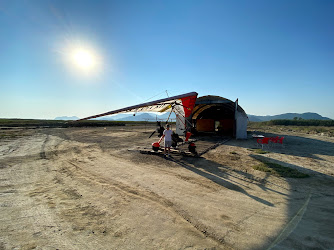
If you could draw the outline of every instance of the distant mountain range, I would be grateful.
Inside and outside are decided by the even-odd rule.
[[[132,114],[118,114],[99,118],[95,119],[98,120],[131,121],[154,121],[158,120],[162,121],[166,121],[169,115],[171,119],[175,121],[176,117],[174,113],[170,114],[170,113],[165,113],[161,115],[156,114],[152,113],[139,113],[134,115]],[[330,120],[330,118],[324,117],[316,113],[307,112],[302,114],[296,113],[288,113],[277,115],[257,116],[248,114],[249,120],[253,122],[258,122],[274,120],[281,119],[294,119],[295,117],[307,120],[309,119],[322,120]],[[77,120],[81,118],[75,116],[67,117],[69,116],[64,116],[60,117],[56,117],[55,120]]]
[[[97,118],[99,120],[106,120],[125,121],[150,121],[163,120],[163,121],[167,120],[168,117],[170,113],[159,114],[149,113],[136,113],[138,114],[133,115],[135,114],[128,115],[130,114],[118,114],[107,117]],[[173,112],[170,116],[170,119],[175,120],[176,118],[175,114]]]
[[[268,121],[272,120],[283,119],[294,119],[295,117],[307,120],[311,119],[320,120],[331,120],[330,118],[324,117],[316,113],[306,112],[308,113],[301,113],[303,114],[295,113],[288,113],[277,115],[269,116],[271,115],[264,116],[260,116],[252,115],[248,114],[249,121],[256,122]]]
[[[176,118],[175,113],[170,114],[170,113],[157,114],[151,113],[138,113],[134,115],[135,114],[126,114],[122,113],[124,114],[119,114],[108,116],[97,118],[96,119],[96,120],[100,120],[121,121],[155,121],[157,120],[162,121],[166,121],[168,117],[173,120],[175,121]],[[63,117],[56,117],[55,120],[77,120],[81,118],[79,118],[75,116],[70,117],[66,116],[61,116]]]
[[[67,116],[63,116],[61,117],[57,117],[53,120],[76,120],[81,119],[75,116],[70,116],[72,117]]]

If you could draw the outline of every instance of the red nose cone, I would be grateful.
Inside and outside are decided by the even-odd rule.
[[[186,135],[185,141],[187,142],[190,137],[192,134],[193,133],[187,132]]]
[[[157,148],[161,147],[160,146],[159,142],[155,142],[151,144],[153,145],[152,146]]]

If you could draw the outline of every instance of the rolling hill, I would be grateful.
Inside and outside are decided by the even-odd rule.
[[[308,113],[301,113],[303,114],[297,113],[287,113],[276,115],[269,116],[271,115],[263,116],[259,116],[247,114],[250,121],[254,122],[258,122],[274,120],[283,119],[294,119],[295,117],[300,118],[306,120],[312,119],[317,120],[331,120],[330,118],[324,117],[316,113],[306,112]]]

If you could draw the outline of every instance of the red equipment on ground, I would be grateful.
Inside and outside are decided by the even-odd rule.
[[[154,151],[158,151],[160,147],[160,146],[159,142],[156,142],[152,143],[152,148]]]
[[[277,139],[277,143],[279,143],[283,145],[283,141],[284,137],[280,137],[282,138]]]
[[[261,145],[263,150],[263,145],[266,144],[267,144],[269,148],[269,139],[271,138],[267,137],[262,138],[264,139],[257,139],[257,143]]]

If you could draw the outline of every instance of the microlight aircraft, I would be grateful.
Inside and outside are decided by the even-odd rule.
[[[191,128],[192,124],[186,119],[192,114],[193,107],[194,108],[198,93],[194,92],[184,94],[157,100],[144,103],[115,110],[91,116],[77,120],[78,121],[87,120],[109,115],[121,113],[134,112],[135,114],[138,112],[158,112],[162,113],[169,112],[171,113],[174,112],[176,116],[176,134],[185,136],[185,141],[189,141],[188,140],[191,134],[190,133]],[[155,142],[151,144],[153,149],[156,152],[160,147],[159,143]],[[195,146],[192,142],[189,146],[189,151],[194,151]]]

